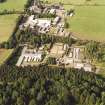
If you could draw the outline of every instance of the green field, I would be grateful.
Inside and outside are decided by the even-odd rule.
[[[12,33],[16,24],[16,20],[18,17],[19,16],[15,14],[13,15],[0,15],[0,43],[8,40]]]
[[[74,7],[75,11],[75,15],[71,18],[68,18],[68,21],[70,25],[70,31],[71,31],[78,37],[84,39],[94,40],[101,41],[105,41],[105,6],[78,6]]]
[[[8,50],[4,49],[0,49],[0,65],[3,64],[3,63],[11,54],[13,50],[13,49]]]
[[[7,9],[8,10],[14,10],[12,9],[17,10],[19,11],[24,9],[24,5],[26,4],[27,0],[7,0],[6,2],[2,3],[0,3],[0,11]]]
[[[0,15],[0,35],[1,39],[0,37],[0,43],[8,40],[12,33],[16,24],[16,19],[17,19],[19,15],[15,14],[16,15],[10,14],[12,15]],[[2,3],[0,3],[0,11],[2,11],[6,9],[7,10],[14,10],[12,9],[19,11],[25,10],[24,9],[24,5],[26,4],[27,0],[20,0],[22,1],[18,0],[7,0],[6,2]]]

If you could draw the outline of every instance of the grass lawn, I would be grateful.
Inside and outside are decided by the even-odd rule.
[[[27,0],[7,0],[6,2],[2,3],[0,3],[0,11],[5,10],[3,9],[12,10],[14,9],[15,10],[23,10],[24,8],[25,3],[26,5]]]
[[[3,63],[11,54],[13,50],[14,49],[8,49],[10,50],[4,49],[0,49],[0,65],[3,64]]]
[[[12,33],[16,24],[16,20],[18,16],[19,15],[0,15],[0,43],[8,40]]]
[[[72,18],[68,18],[68,21],[70,25],[70,31],[72,31],[76,36],[80,38],[85,39],[100,41],[105,41],[105,6],[73,6],[75,7],[71,7],[75,9],[75,14]],[[66,9],[70,7],[69,6],[67,7],[66,8]]]

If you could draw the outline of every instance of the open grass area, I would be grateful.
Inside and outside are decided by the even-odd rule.
[[[10,50],[4,49],[0,49],[0,65],[3,64],[3,63],[11,54],[13,50],[14,49],[8,49]]]
[[[14,10],[12,9],[17,10],[19,11],[24,9],[24,5],[26,4],[27,0],[7,0],[6,2],[2,3],[0,3],[0,11],[7,9],[8,10]]]
[[[8,40],[12,33],[16,24],[16,20],[18,17],[18,15],[0,15],[0,43]]]
[[[70,26],[70,30],[78,37],[84,39],[94,40],[101,41],[105,41],[105,6],[77,6],[73,8],[75,9],[75,14],[72,18],[68,18],[68,19]]]

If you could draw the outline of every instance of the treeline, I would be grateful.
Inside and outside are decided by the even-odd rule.
[[[4,15],[15,14],[23,14],[24,12],[25,11],[21,11],[9,10],[5,9],[5,10],[0,11],[0,15]]]
[[[26,67],[24,68],[20,67],[20,68],[13,66],[12,66],[5,65],[1,67],[0,72],[0,80],[1,80],[4,82],[0,82],[0,105],[105,105],[105,79],[104,79],[93,73],[86,72],[82,70],[69,69],[66,69],[62,67],[61,68],[45,66],[33,67]]]
[[[100,62],[105,62],[105,43],[101,43],[93,41],[91,41],[86,44],[87,54],[89,58],[90,56],[90,59],[99,61]]]
[[[2,3],[8,0],[0,0],[0,3]]]
[[[27,0],[27,4],[25,5],[25,9],[29,8],[32,4],[33,4],[34,0]]]

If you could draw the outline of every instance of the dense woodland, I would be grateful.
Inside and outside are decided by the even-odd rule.
[[[97,75],[96,75],[93,73],[86,72],[82,70],[68,69],[66,69],[62,67],[59,68],[55,67],[50,67],[46,65],[41,65],[38,67],[32,67],[20,68],[13,66],[12,66],[5,65],[1,67],[0,72],[0,80],[2,80],[2,82],[0,82],[0,105],[105,105],[105,80]]]

